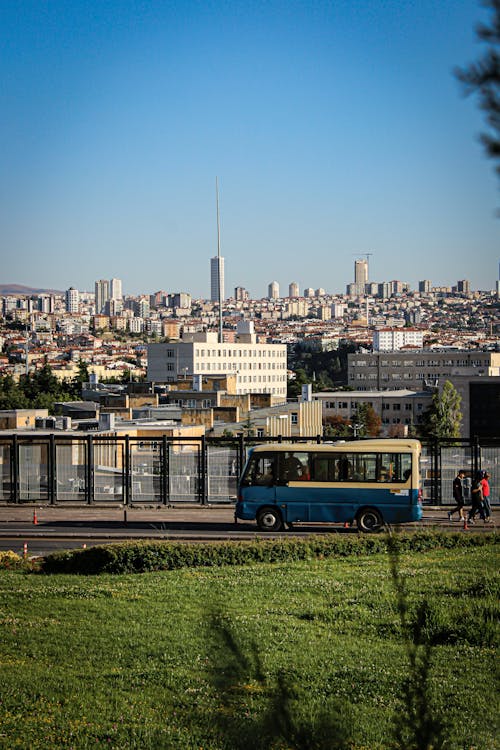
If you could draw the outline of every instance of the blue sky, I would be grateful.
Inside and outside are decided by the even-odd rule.
[[[0,244],[2,256],[1,283],[92,291],[95,279],[119,277],[127,294],[185,290],[195,297],[209,297],[210,257],[216,253],[215,177],[220,181],[221,252],[225,259],[227,296],[240,284],[255,298],[265,296],[269,281],[278,280],[285,295],[289,282],[339,293],[352,280],[354,259],[370,252],[370,280],[400,279],[414,286],[424,277],[441,286],[467,277],[475,289],[494,289],[500,255],[497,178],[477,139],[484,123],[475,101],[463,97],[452,69],[476,59],[484,49],[475,36],[475,25],[490,18],[478,0],[276,0],[247,2],[94,0],[5,0],[0,5]]]

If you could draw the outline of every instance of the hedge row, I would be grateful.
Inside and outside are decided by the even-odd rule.
[[[305,539],[294,538],[208,543],[178,543],[167,541],[143,541],[104,545],[90,548],[50,553],[41,562],[41,572],[52,574],[56,573],[89,574],[109,573],[116,574],[178,569],[186,567],[215,567],[227,565],[241,565],[261,562],[274,563],[325,558],[355,556],[378,553],[385,553],[392,549],[403,552],[410,551],[422,551],[440,548],[473,547],[498,543],[495,533],[474,534],[429,532],[417,532],[410,534],[361,536],[347,535],[316,536]]]

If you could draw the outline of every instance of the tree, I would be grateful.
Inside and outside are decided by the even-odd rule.
[[[500,43],[500,0],[486,0],[485,5],[493,10],[493,17],[490,25],[480,25],[477,30],[478,37],[487,44],[488,48],[481,59],[465,68],[459,68],[454,72],[463,84],[466,95],[473,93],[477,94],[479,99],[479,106],[486,114],[486,122],[491,132],[481,134],[481,140],[488,156],[498,162],[500,158],[500,55],[498,51]],[[497,163],[496,170],[500,177],[500,164]]]
[[[323,421],[324,425],[323,430],[323,437],[348,437],[352,435],[352,429],[350,421],[340,415],[330,415],[332,416],[325,417]]]
[[[370,404],[367,403],[358,405],[354,419],[355,423],[360,425],[360,429],[358,433],[361,436],[375,437],[379,436],[381,429],[381,419]]]
[[[437,391],[433,394],[431,405],[424,414],[421,429],[423,435],[427,437],[438,438],[456,438],[460,436],[460,429],[462,417],[460,410],[461,397],[458,393],[453,385],[450,381],[445,381],[441,394]]]

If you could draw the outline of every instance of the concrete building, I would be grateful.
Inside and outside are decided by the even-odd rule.
[[[102,279],[95,282],[95,309],[96,315],[100,314],[104,311],[106,304],[110,297],[110,291],[109,280]]]
[[[109,285],[110,293],[110,299],[115,300],[121,301],[123,297],[122,292],[122,282],[120,279],[112,278],[110,281],[110,287]]]
[[[271,300],[279,299],[280,295],[279,288],[279,283],[276,281],[274,281],[269,284],[268,289],[268,299],[273,299]]]
[[[348,385],[354,389],[363,391],[405,389],[420,391],[426,388],[436,388],[447,379],[453,381],[453,377],[500,377],[500,352],[473,350],[422,350],[418,351],[372,352],[348,354]]]
[[[354,261],[354,280],[356,284],[365,284],[368,280],[368,260],[360,259]]]
[[[338,416],[350,421],[354,419],[358,406],[367,404],[373,408],[375,412],[381,419],[381,432],[384,436],[406,432],[413,425],[418,426],[424,413],[430,405],[432,398],[432,392],[417,392],[410,390],[394,390],[392,391],[338,391],[313,393],[312,398],[322,404],[323,421],[328,421],[329,417]]]
[[[70,287],[65,294],[66,312],[73,314],[78,314],[79,310],[80,295],[78,290],[72,287]]]
[[[299,297],[299,286],[297,282],[291,282],[289,285],[289,295],[287,295],[291,298]]]
[[[185,334],[180,342],[170,342],[166,344],[152,344],[148,346],[148,362],[147,377],[150,382],[167,383],[192,375],[235,374],[237,379],[236,392],[240,394],[249,393],[270,393],[285,400],[287,389],[287,364],[286,345],[257,343],[252,321],[239,321],[234,343],[219,343],[217,334],[212,332]]]

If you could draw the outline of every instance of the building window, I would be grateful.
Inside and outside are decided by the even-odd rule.
[[[293,425],[297,425],[298,423],[298,413],[294,412],[292,412],[291,415],[291,424]]]

